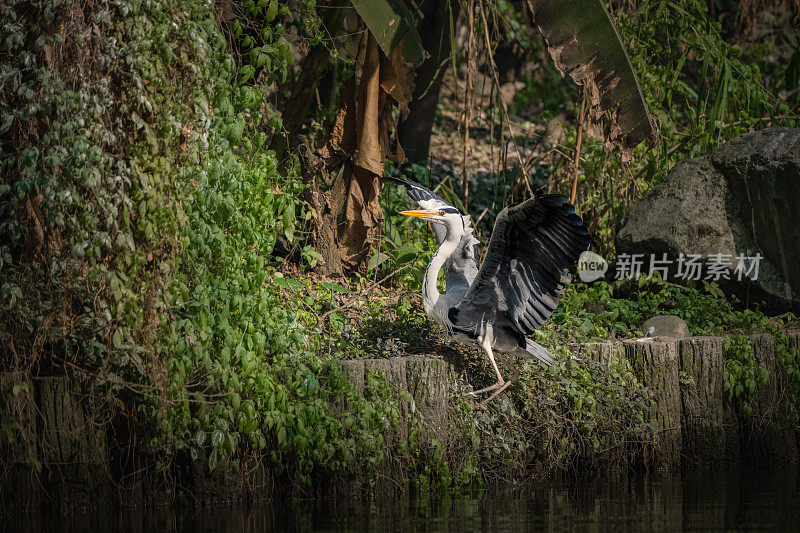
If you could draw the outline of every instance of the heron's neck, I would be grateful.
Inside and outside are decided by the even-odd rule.
[[[440,270],[447,260],[457,247],[460,238],[449,231],[445,239],[434,255],[426,271],[423,283],[423,307],[428,315],[439,299],[440,295],[437,286],[437,281]]]

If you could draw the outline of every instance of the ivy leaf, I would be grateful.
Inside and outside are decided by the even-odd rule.
[[[211,452],[209,456],[208,462],[209,470],[212,471],[218,466],[220,461],[220,457],[218,449],[214,448]]]
[[[335,291],[343,293],[350,293],[351,291],[345,287],[342,286],[335,283],[330,282],[326,282],[321,284],[324,287],[332,291]]]
[[[276,278],[274,283],[287,289],[298,291],[301,287],[301,283],[291,278]]]
[[[195,437],[195,441],[199,447],[202,447],[205,443],[207,436],[205,432],[201,429],[196,433]]]
[[[10,128],[12,124],[15,117],[14,113],[8,112],[10,113],[4,113],[3,119],[1,124],[0,122],[0,134],[6,133]]]
[[[241,78],[240,83],[245,83],[253,77],[255,70],[253,66],[248,64],[249,65],[243,65],[240,69],[240,74]]]
[[[367,270],[371,271],[375,269],[384,262],[390,258],[387,254],[380,252],[376,252],[370,259],[368,263]]]
[[[42,465],[40,461],[35,457],[34,456],[30,456],[29,458],[28,456],[28,463],[38,472],[36,473],[41,473],[42,471]]]
[[[417,257],[418,251],[413,244],[407,243],[398,248],[396,252],[396,261],[398,265],[404,264],[414,260]]]

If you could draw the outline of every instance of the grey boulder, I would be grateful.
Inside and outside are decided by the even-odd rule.
[[[702,279],[716,282],[727,292],[735,294],[747,305],[757,303],[765,310],[776,313],[800,310],[800,128],[769,128],[764,130],[744,135],[730,141],[711,154],[679,163],[668,173],[667,177],[646,196],[631,206],[628,216],[616,239],[618,261],[621,254],[644,254],[643,272],[648,271],[651,254],[659,261],[665,253],[670,264],[668,281],[693,285],[701,282],[678,272],[679,256],[699,255],[704,266]],[[727,258],[731,263],[711,277],[707,276],[710,263],[722,264]],[[751,259],[740,264],[736,257],[752,258],[760,254],[757,276]]]

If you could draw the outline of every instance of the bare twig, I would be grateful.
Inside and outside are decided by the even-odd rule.
[[[785,114],[780,115],[776,115],[775,117],[762,117],[755,120],[758,122],[765,122],[771,124],[774,122],[781,122],[785,121],[789,116]],[[741,125],[743,123],[742,119],[728,123],[723,123],[723,127],[728,127]],[[795,90],[800,90],[800,86],[799,88]]]
[[[469,190],[469,126],[471,118],[471,100],[473,89],[472,73],[474,62],[474,0],[469,0],[467,4],[468,35],[467,42],[467,65],[464,92],[465,96],[464,111],[463,146],[462,187],[462,195],[464,207],[467,208],[468,204]]]
[[[580,155],[582,140],[584,116],[585,115],[587,100],[587,86],[584,85],[582,94],[582,98],[578,115],[577,126],[577,132],[576,145],[572,173],[573,171],[572,185],[570,199],[570,203],[575,205],[577,196],[577,186],[579,171]]]
[[[62,358],[58,358],[66,365],[83,374],[104,382],[120,386],[137,393],[156,392],[166,393],[171,388],[132,382],[111,378],[98,371],[91,371]],[[214,403],[205,399],[231,396],[232,392],[215,393],[195,392],[186,390],[182,393],[190,397],[183,401],[203,403]],[[170,400],[171,403],[181,400]],[[191,397],[195,397],[200,399],[191,399]]]
[[[477,218],[475,221],[474,225],[476,228],[482,219],[486,214],[487,213],[489,208],[487,207],[486,207]]]
[[[511,144],[514,146],[517,159],[522,173],[526,188],[531,196],[533,196],[533,192],[531,187],[527,169],[521,155],[521,151],[516,143],[516,139],[508,112],[508,107],[504,97],[499,89],[500,83],[498,71],[492,52],[487,20],[482,2],[479,2],[480,12],[482,19],[484,30],[484,36],[488,52],[487,57],[491,70],[493,80],[498,88],[498,98],[501,104],[501,108],[503,112],[503,120],[508,130]]]

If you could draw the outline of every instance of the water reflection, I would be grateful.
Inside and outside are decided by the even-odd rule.
[[[532,530],[641,531],[800,530],[800,492],[796,466],[782,471],[752,471],[678,478],[656,481],[550,483],[523,490],[485,491],[469,496],[443,496],[432,500],[382,499],[372,502],[300,502],[285,505],[265,504],[242,506],[221,506],[181,512],[128,510],[117,513],[38,517],[2,522],[0,529],[43,531],[159,531],[192,532],[293,530],[298,531],[528,531]]]

